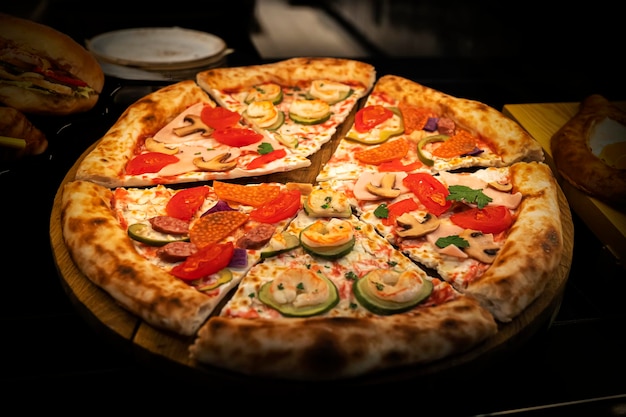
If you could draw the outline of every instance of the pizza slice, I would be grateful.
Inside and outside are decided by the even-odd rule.
[[[543,161],[544,156],[541,146],[516,123],[498,111],[480,102],[451,96],[399,76],[386,75],[378,79],[366,101],[365,105],[356,113],[351,127],[317,177],[317,181],[355,179],[364,171],[439,172],[471,167],[493,167],[507,166],[518,161]]]
[[[239,114],[217,106],[204,91],[192,79],[167,86],[148,95],[131,104],[82,161],[77,168],[76,179],[93,181],[106,187],[148,186],[158,184],[173,184],[246,177],[293,170],[310,165],[310,160],[294,153],[287,147],[270,137],[258,133]]]
[[[340,194],[330,189],[314,189],[304,200],[304,208],[285,230],[300,242],[291,249],[278,252],[252,267],[232,297],[217,316],[211,317],[199,331],[195,342],[190,348],[191,357],[199,362],[249,375],[304,380],[318,380],[351,377],[377,371],[427,363],[471,349],[497,332],[497,326],[492,316],[472,298],[463,295],[443,280],[431,277],[376,233],[372,225],[361,221],[350,212],[350,207]]]
[[[372,88],[375,78],[375,70],[371,65],[355,60],[321,57],[307,58],[294,58],[267,64],[239,67],[214,68],[198,73],[195,80],[222,107],[238,113],[259,132],[272,141],[279,142],[295,155],[307,157],[317,152],[324,144],[329,142],[359,102]]]
[[[261,259],[262,250],[275,235],[279,236],[301,206],[301,185],[270,183],[242,185],[214,181],[213,186],[204,185],[179,189],[158,185],[154,187],[109,189],[93,182],[77,180],[67,183],[63,188],[61,221],[65,243],[75,263],[85,276],[112,296],[115,301],[153,326],[184,335],[193,335],[231,289],[235,287],[249,269]]]
[[[501,322],[509,322],[541,294],[561,258],[563,241],[557,194],[558,187],[550,169],[546,164],[537,162],[519,162],[507,167],[493,167],[463,172],[440,172],[434,175],[427,172],[375,172],[363,173],[358,180],[330,181],[322,184],[339,192],[347,199],[363,221],[373,226],[378,233],[411,259],[464,294],[472,295]]]

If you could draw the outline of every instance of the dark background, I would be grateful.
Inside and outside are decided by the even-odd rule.
[[[1,342],[0,381],[4,387],[0,398],[19,405],[21,410],[73,410],[90,413],[107,409],[163,411],[173,406],[184,412],[198,408],[208,414],[233,404],[243,412],[300,413],[304,410],[356,412],[358,408],[427,415],[481,415],[510,412],[533,415],[626,415],[626,346],[622,338],[626,321],[624,267],[616,262],[585,224],[574,214],[575,237],[574,258],[563,302],[553,325],[494,365],[466,375],[367,387],[335,386],[328,388],[295,387],[285,391],[261,383],[235,386],[218,381],[198,385],[181,374],[147,366],[114,345],[78,313],[61,285],[50,249],[49,228],[51,206],[58,186],[78,157],[108,129],[133,96],[121,101],[110,94],[122,85],[153,89],[153,83],[133,83],[107,78],[102,99],[90,113],[64,118],[31,118],[49,136],[50,148],[44,155],[0,165],[0,187],[3,191],[0,216],[4,221],[3,280],[0,322],[5,333]],[[453,95],[479,100],[499,109],[506,103],[578,101],[595,92],[613,100],[626,100],[622,61],[624,53],[623,15],[609,2],[551,5],[546,2],[494,2],[382,0],[286,1],[285,5],[315,4],[342,24],[369,50],[363,60],[374,64],[379,75],[392,72]],[[178,26],[207,31],[222,37],[236,52],[228,58],[228,65],[246,65],[273,60],[258,53],[249,36],[260,29],[254,15],[255,1],[189,1],[164,5],[151,1],[115,0],[97,3],[73,0],[4,2],[0,10],[39,21],[72,36],[78,42],[110,30],[147,26]],[[416,41],[424,36],[437,40],[438,49],[430,49]]]

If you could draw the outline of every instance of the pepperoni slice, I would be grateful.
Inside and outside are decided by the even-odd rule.
[[[442,158],[449,158],[466,154],[475,150],[478,139],[466,131],[460,130],[459,132],[450,137],[433,151],[432,155]]]
[[[394,160],[403,158],[408,153],[410,145],[407,140],[402,138],[395,140],[386,142],[376,147],[357,152],[354,157],[363,163],[376,165]]]
[[[409,134],[414,131],[423,130],[427,122],[430,117],[435,117],[436,115],[434,112],[426,108],[416,106],[403,102],[401,102],[398,107],[403,117],[404,126],[405,130],[405,134]]]
[[[213,188],[215,192],[220,199],[236,202],[241,204],[248,205],[255,207],[259,207],[265,203],[272,200],[277,197],[280,191],[280,187],[277,185],[268,184],[250,185],[242,185],[238,184],[215,181],[213,183]]]
[[[248,219],[248,214],[237,211],[218,211],[206,215],[197,220],[189,231],[189,237],[191,242],[195,244],[199,249],[218,242],[227,237],[236,229],[245,223]]]

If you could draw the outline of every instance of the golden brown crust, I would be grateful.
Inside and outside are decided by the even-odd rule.
[[[16,109],[8,107],[0,107],[0,136],[5,136],[13,138],[24,139],[26,143],[25,147],[12,155],[15,157],[20,157],[26,155],[37,155],[42,153],[48,148],[48,142],[45,134],[30,122],[23,113]]]
[[[146,137],[154,134],[188,107],[198,102],[202,102],[215,106],[215,104],[201,88],[192,80],[186,80],[165,87],[145,96],[129,106],[114,124],[100,140],[92,151],[83,160],[77,168],[76,179],[88,180],[93,181],[105,186],[112,187],[130,185],[122,179],[126,165],[133,155],[138,142]]]
[[[388,94],[397,99],[416,106],[425,107],[444,117],[450,118],[460,125],[491,145],[494,150],[502,159],[500,166],[506,166],[519,161],[544,161],[542,146],[516,123],[495,109],[483,103],[467,99],[454,97],[402,77],[391,75],[385,75],[379,79],[376,86],[377,90]]]
[[[608,117],[626,126],[626,112],[608,101],[602,96],[596,94],[588,97],[582,102],[577,113],[552,136],[550,145],[555,164],[560,174],[575,187],[588,194],[604,201],[622,208],[626,207],[626,170],[612,167],[607,164],[590,150],[589,141],[594,127]]]
[[[64,184],[61,207],[61,222],[64,240],[72,259],[87,278],[110,294],[120,305],[152,325],[184,335],[193,335],[210,314],[217,301],[197,291],[164,270],[149,262],[136,252],[124,229],[120,225],[111,207],[111,203],[113,196],[111,190],[88,181],[75,181]]]
[[[522,311],[543,292],[559,263],[563,249],[563,237],[558,198],[558,186],[550,168],[545,163],[516,163],[510,167],[512,182],[514,187],[513,192],[520,192],[524,196],[515,221],[511,228],[504,244],[493,264],[478,281],[472,282],[464,292],[475,297],[501,322],[509,322]]]
[[[240,67],[215,68],[197,74],[196,80],[201,87],[207,91],[215,89],[222,91],[239,91],[263,83],[272,82],[281,85],[294,86],[301,82],[308,82],[318,79],[328,79],[339,82],[365,87],[365,93],[369,92],[375,82],[375,69],[369,64],[354,60],[325,57],[299,57],[267,64]]]
[[[492,317],[473,300],[467,297],[462,297],[437,306],[421,308],[410,315],[401,314],[366,318],[332,317],[318,317],[302,319],[254,319],[213,317],[199,330],[197,340],[190,348],[191,357],[198,361],[250,375],[303,380],[326,380],[351,377],[377,371],[427,363],[468,350],[496,333],[498,327]]]
[[[87,111],[95,106],[104,85],[104,73],[96,58],[81,45],[65,34],[58,31],[52,27],[6,14],[0,13],[0,43],[8,42],[11,48],[26,51],[56,62],[60,68],[69,72],[88,84],[97,93],[88,97],[47,94],[0,82],[0,101],[25,113],[59,115],[63,115]]]

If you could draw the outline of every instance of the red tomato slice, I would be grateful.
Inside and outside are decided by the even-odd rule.
[[[286,151],[283,147],[282,149],[278,149],[273,151],[266,154],[261,155],[252,160],[246,167],[248,169],[252,169],[259,168],[270,162],[275,160],[280,159],[286,156]]]
[[[167,215],[184,220],[189,221],[202,205],[209,192],[208,188],[204,186],[192,187],[194,188],[183,189],[177,192],[168,202],[166,206],[166,211]]]
[[[301,194],[299,190],[282,190],[276,198],[253,210],[250,214],[250,218],[257,221],[265,223],[275,223],[292,216],[295,215],[301,206]]]
[[[455,225],[468,229],[477,230],[486,233],[496,234],[508,229],[512,225],[513,220],[509,210],[504,206],[486,206],[482,209],[476,208],[472,208],[452,215],[450,219]]]
[[[126,167],[126,174],[131,175],[138,175],[146,173],[153,173],[157,172],[167,165],[178,162],[179,158],[173,155],[170,155],[158,152],[146,152],[148,153],[139,154],[129,161]]]
[[[430,174],[426,173],[415,173],[409,175],[403,179],[403,184],[413,192],[419,200],[427,209],[432,214],[439,216],[449,209],[452,205],[451,201],[445,200],[449,193],[449,189]]]
[[[388,211],[388,217],[381,220],[384,225],[394,225],[397,218],[403,214],[410,211],[417,210],[419,207],[417,203],[411,198],[406,198],[391,204],[387,207]]]
[[[239,113],[227,109],[223,107],[212,107],[206,104],[201,111],[201,119],[205,124],[214,129],[223,129],[235,126],[239,122],[240,118]]]
[[[263,139],[264,136],[251,129],[247,128],[241,128],[229,127],[231,128],[219,129],[214,131],[212,136],[219,142],[228,146],[235,147],[240,147],[253,144]]]
[[[373,105],[371,106],[363,107],[355,114],[355,129],[361,133],[368,132],[376,126],[393,116],[393,112],[381,105]]]
[[[228,242],[215,244],[204,247],[188,257],[180,264],[174,267],[171,271],[173,275],[183,280],[192,280],[204,277],[216,273],[228,265],[234,254],[234,247],[233,242]]]

